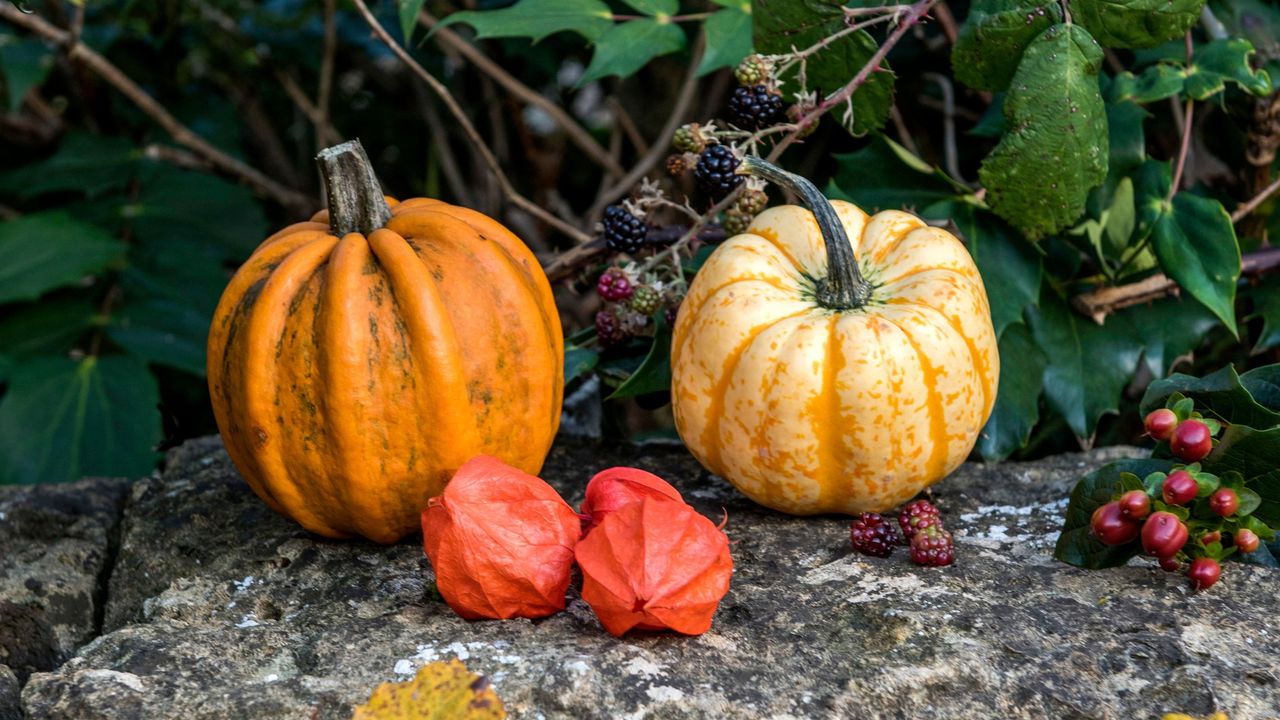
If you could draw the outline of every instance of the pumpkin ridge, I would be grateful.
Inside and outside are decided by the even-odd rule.
[[[786,364],[777,362],[776,357],[767,385],[767,390],[762,391],[761,398],[767,413],[769,407],[770,395],[773,389],[779,386],[779,381]],[[750,445],[752,449],[768,447],[767,434],[771,427],[768,421],[758,421]],[[789,332],[785,330],[779,331],[779,336],[776,340],[779,348],[788,349],[799,333],[802,323],[797,323],[796,327],[790,328]],[[795,319],[802,314],[798,314],[791,317],[781,319],[759,335],[764,335],[768,330],[775,329],[785,321]],[[747,355],[760,336],[756,336],[742,354]],[[779,349],[777,355],[788,355],[785,350]],[[772,492],[761,492],[760,495],[767,497]],[[766,488],[761,489],[771,491],[775,488]],[[765,473],[766,478],[772,473]],[[735,367],[734,373],[738,372]]]
[[[975,290],[981,290],[985,299],[985,287],[974,280],[973,276],[954,267],[936,266],[925,265],[908,271],[898,276],[883,280],[879,287],[884,289],[884,291],[891,294],[893,289],[891,286],[910,281],[920,275],[933,272],[944,272],[953,274],[964,280]],[[974,270],[974,276],[978,272]]]
[[[753,276],[737,276],[726,281],[715,287],[706,293],[700,302],[689,310],[691,315],[697,315],[707,303],[717,294],[726,288],[739,283],[757,281],[771,286],[784,293],[791,294],[796,293],[798,288],[788,288],[774,278]]]
[[[917,300],[912,300],[898,297],[889,300],[887,304],[905,305],[930,310],[942,318],[956,335],[963,340],[969,352],[971,363],[982,385],[985,411],[989,413],[995,399],[992,384],[989,362],[985,368],[980,357],[975,342],[957,324],[956,320],[936,307]]]
[[[294,224],[270,236],[257,246],[245,262],[246,264],[268,250],[276,247],[288,240],[297,241],[299,245],[331,236],[326,225],[308,221]]]
[[[805,273],[805,268],[798,262],[796,257],[780,240],[775,232],[762,230],[758,231],[751,227],[749,227],[746,234],[760,238],[780,252],[795,271],[801,274]]]
[[[843,313],[833,313],[829,322],[827,346],[824,359],[824,373],[821,394],[827,401],[825,427],[819,429],[821,473],[818,506],[825,508],[832,507],[832,495],[843,492],[848,488],[836,488],[841,479],[845,463],[839,460],[843,444],[840,440],[842,429],[840,421],[841,396],[838,391],[838,374],[844,364],[843,352],[838,339],[838,323]]]
[[[284,312],[302,286],[327,260],[338,239],[332,238],[305,245],[289,254],[269,277],[251,310],[244,343],[244,380],[240,386],[242,398],[231,407],[240,407],[243,416],[241,425],[259,442],[258,452],[250,454],[257,460],[257,480],[303,525],[311,530],[339,536],[344,535],[315,513],[292,480],[281,456],[278,435],[285,431],[273,405],[278,391],[274,360],[275,350],[283,335],[288,319]]]
[[[930,425],[930,455],[927,461],[928,474],[933,477],[942,477],[945,473],[945,468],[950,441],[947,431],[942,403],[937,391],[936,370],[932,362],[923,351],[913,335],[902,325],[893,318],[881,316],[883,320],[900,331],[908,344],[916,354],[921,366],[922,380],[925,386]]]

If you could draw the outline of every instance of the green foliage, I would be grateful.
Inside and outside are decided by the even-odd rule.
[[[26,216],[0,224],[0,303],[34,299],[46,291],[76,282],[86,275],[103,270],[123,256],[125,245],[94,226],[78,221],[62,210]]]
[[[1003,105],[1008,131],[982,165],[981,180],[988,189],[992,208],[1034,239],[1065,228],[1082,214],[1088,192],[1104,180],[1107,172],[1107,144],[1106,117],[1097,78],[1104,54],[1090,36],[1077,26],[1057,25],[1048,29],[1027,46]]]
[[[1172,59],[1163,59],[1145,69],[1137,75],[1130,72],[1123,72],[1116,76],[1109,94],[1111,101],[1130,100],[1140,103],[1148,103],[1181,95],[1197,101],[1206,100],[1223,92],[1228,84],[1234,84],[1244,91],[1257,95],[1267,95],[1271,89],[1271,79],[1265,70],[1252,68],[1251,60],[1255,48],[1247,41],[1238,39],[1214,40],[1199,47],[1190,66]]]
[[[1039,400],[1043,388],[1044,374],[1049,361],[1024,323],[1007,328],[1000,336],[998,350],[1001,360],[1001,367],[996,402],[990,418],[980,434],[976,449],[985,458],[1005,458],[1023,446],[1040,417]]]
[[[1020,57],[1028,45],[1046,29],[1062,20],[1061,5],[1055,0],[975,0],[970,7],[970,13],[960,33],[952,52],[952,66],[956,79],[974,88],[989,90],[1004,90],[1009,86],[1017,66],[1008,59]]]
[[[7,109],[12,113],[19,108],[29,89],[41,83],[48,74],[54,63],[54,56],[49,47],[43,42],[32,38],[22,39],[7,35],[0,35],[0,77],[7,94]]]
[[[612,26],[602,34],[596,43],[596,50],[580,82],[582,84],[613,75],[625,77],[634,73],[655,57],[684,49],[686,41],[684,32],[668,19],[643,18],[624,22]]]
[[[1055,548],[1055,558],[1077,567],[1100,568],[1123,566],[1138,552],[1137,542],[1119,546],[1106,546],[1091,533],[1090,524],[1093,511],[1126,489],[1125,476],[1143,478],[1155,473],[1167,473],[1172,467],[1172,461],[1160,459],[1125,459],[1107,465],[1082,477],[1072,491],[1063,527]]]
[[[523,37],[538,41],[552,34],[567,31],[575,32],[589,41],[598,41],[613,25],[613,13],[602,0],[521,0],[509,7],[484,11],[458,11],[442,19],[440,27],[461,23],[472,25],[478,38]]]
[[[670,360],[672,337],[671,329],[665,321],[665,312],[659,312],[653,316],[655,331],[654,339],[649,351],[640,365],[630,373],[626,380],[611,393],[608,399],[618,399],[665,391],[670,389],[672,379]]]
[[[1205,0],[1071,0],[1072,17],[1103,45],[1120,48],[1149,48],[1181,36],[1198,21]]]
[[[738,2],[734,0],[719,0],[718,4],[725,5],[724,9],[714,12],[705,22],[704,27],[706,34],[706,49],[697,71],[700,76],[724,67],[734,67],[745,57],[753,52],[752,41],[752,19],[750,13],[750,4],[745,0]]]

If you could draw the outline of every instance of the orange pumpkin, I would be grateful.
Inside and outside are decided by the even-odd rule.
[[[208,343],[208,381],[217,423],[229,454],[253,490],[273,508],[312,531],[330,537],[362,536],[385,544],[418,529],[420,513],[460,466],[476,455],[488,454],[533,475],[539,471],[558,427],[563,389],[563,338],[549,283],[529,249],[500,223],[477,212],[430,199],[384,200],[363,150],[356,141],[327,150],[318,157],[331,208],[268,237],[232,278],[216,311]]]
[[[678,432],[695,457],[759,504],[794,514],[878,512],[893,508],[953,471],[970,452],[994,404],[999,368],[997,345],[982,279],[966,249],[955,237],[904,212],[882,212],[870,217],[851,203],[826,200],[811,183],[754,158],[745,159],[741,168],[793,189],[811,208],[780,206],[760,214],[745,232],[719,246],[695,277],[679,314],[673,340],[673,405]]]

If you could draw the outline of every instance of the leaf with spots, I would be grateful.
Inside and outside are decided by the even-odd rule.
[[[1034,240],[1067,227],[1082,214],[1089,191],[1106,180],[1108,162],[1108,138],[1106,113],[1097,81],[1103,55],[1096,42],[1079,26],[1055,25],[1034,40],[1024,54],[1004,102],[1007,133],[981,166],[980,176],[993,210]]]
[[[1070,6],[1074,20],[1080,24],[1104,46],[1120,48],[1150,48],[1181,36],[1197,22],[1206,0],[1072,0]]]
[[[1017,66],[1017,60],[1031,41],[1051,25],[1061,22],[1062,14],[1059,3],[1053,0],[974,0],[952,51],[952,67],[957,80],[975,89],[1002,90],[1009,86]]]
[[[434,662],[422,667],[412,681],[381,684],[371,695],[367,703],[355,707],[353,720],[498,720],[507,716],[503,705],[487,678],[471,672],[461,661],[455,659],[445,662]]]

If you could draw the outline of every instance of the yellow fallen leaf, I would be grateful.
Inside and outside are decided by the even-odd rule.
[[[384,683],[374,690],[367,703],[356,707],[352,720],[500,720],[506,717],[505,708],[486,677],[471,673],[464,663],[456,659],[445,662],[434,662],[422,667],[412,681]]]

